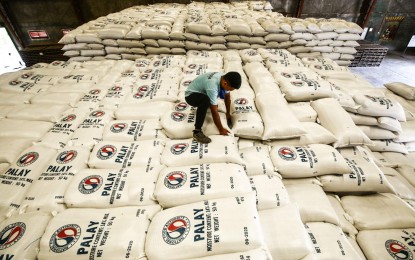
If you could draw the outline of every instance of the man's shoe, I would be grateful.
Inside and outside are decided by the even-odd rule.
[[[202,143],[210,143],[211,141],[211,139],[205,135],[204,134],[201,130],[200,132],[195,133],[194,131],[193,136],[193,138],[199,142]]]

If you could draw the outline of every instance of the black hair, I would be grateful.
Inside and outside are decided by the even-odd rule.
[[[239,89],[241,85],[241,77],[239,73],[237,72],[232,71],[227,73],[222,77],[229,83],[229,84],[232,88],[237,89]]]

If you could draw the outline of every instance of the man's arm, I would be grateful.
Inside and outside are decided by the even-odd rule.
[[[230,93],[226,93],[225,96],[225,100],[226,112],[226,116],[227,120],[230,120],[231,119],[230,110],[230,105],[231,101],[230,97]]]
[[[221,123],[221,122],[218,110],[218,106],[216,105],[210,105],[211,112],[212,114],[213,120],[221,135],[228,135],[229,133],[229,131],[224,128],[223,127]]]

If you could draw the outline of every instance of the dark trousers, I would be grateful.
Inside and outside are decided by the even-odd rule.
[[[197,108],[196,114],[195,129],[201,130],[203,124],[206,116],[207,111],[210,106],[210,100],[208,96],[204,94],[198,93],[193,93],[186,97],[185,98],[186,102],[190,105]]]

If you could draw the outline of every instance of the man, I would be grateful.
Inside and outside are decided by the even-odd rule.
[[[204,135],[202,131],[202,126],[204,122],[209,106],[212,114],[213,120],[221,135],[227,135],[229,132],[222,126],[218,110],[218,97],[219,97],[225,100],[226,114],[227,119],[230,120],[230,92],[241,87],[241,75],[237,72],[231,72],[225,73],[213,72],[196,77],[185,91],[185,99],[188,104],[197,108],[196,115],[195,129],[193,132],[193,138],[202,143],[210,143],[211,139]]]

